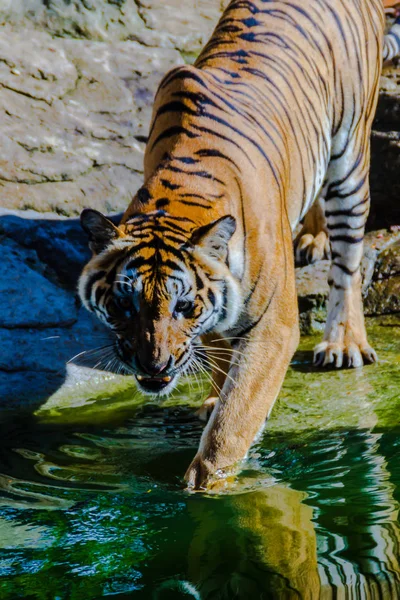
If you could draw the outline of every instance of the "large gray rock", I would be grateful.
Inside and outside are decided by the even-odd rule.
[[[144,143],[148,130],[154,93],[164,73],[184,60],[191,61],[211,34],[226,1],[205,0],[200,3],[193,0],[160,2],[155,0],[14,0],[0,3],[0,18],[5,24],[0,29],[0,205],[9,208],[53,211],[63,215],[77,215],[84,206],[91,206],[108,213],[123,211],[142,182]],[[373,194],[372,225],[389,225],[400,220],[397,198],[400,192],[397,175],[399,166],[397,141],[385,137],[389,126],[395,131],[399,113],[397,81],[400,70],[386,70],[382,83],[383,94],[373,139],[373,165],[371,178]],[[387,192],[387,181],[392,183],[392,193]]]
[[[83,207],[91,206],[105,212],[118,212],[125,209],[142,181],[144,145],[143,138],[147,134],[154,94],[162,75],[170,68],[183,62],[179,53],[172,49],[147,48],[133,41],[106,44],[81,40],[53,39],[44,32],[16,32],[3,27],[0,31],[0,182],[0,206],[11,209],[34,209],[42,212],[51,211],[64,215],[78,214]]]
[[[148,46],[169,47],[191,52],[198,52],[210,35],[222,11],[228,0],[172,0],[165,2],[157,0],[13,0],[2,2],[0,9],[0,19],[19,27],[29,26],[41,29],[45,29],[54,35],[62,37],[84,38],[102,41],[113,41],[133,39]]]
[[[73,295],[56,286],[43,275],[44,269],[33,252],[25,251],[12,240],[3,237],[0,241],[1,261],[0,294],[1,299],[0,310],[0,327],[11,328],[27,328],[31,327],[42,329],[56,326],[65,327],[74,323],[77,318],[77,312],[75,299]]]

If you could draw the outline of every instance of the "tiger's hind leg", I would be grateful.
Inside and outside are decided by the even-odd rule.
[[[330,258],[330,249],[327,225],[324,210],[324,190],[311,207],[305,216],[302,228],[294,241],[296,265],[300,266],[313,263],[326,258]]]
[[[314,363],[318,366],[332,365],[338,368],[343,366],[359,367],[366,363],[371,363],[377,361],[377,355],[368,343],[364,320],[361,290],[361,279],[360,266],[363,250],[363,241],[365,225],[369,210],[370,197],[369,190],[369,175],[370,155],[369,128],[366,124],[364,130],[361,126],[355,135],[347,141],[345,151],[334,150],[328,170],[327,189],[325,200],[325,214],[331,247],[332,259],[329,281],[330,289],[327,320],[323,341],[314,349]]]

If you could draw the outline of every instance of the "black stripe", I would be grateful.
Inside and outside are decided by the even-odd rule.
[[[333,262],[333,265],[339,268],[348,275],[351,276],[353,276],[358,270],[358,268],[354,270],[349,269],[349,268],[342,264],[341,263]]]
[[[366,173],[359,182],[356,186],[349,191],[344,193],[340,193],[336,191],[330,189],[333,187],[329,185],[327,196],[326,194],[325,201],[327,202],[337,198],[344,199],[354,195],[361,190],[365,183],[368,177],[368,173]]]
[[[249,334],[260,322],[266,313],[270,305],[275,294],[276,288],[275,288],[264,309],[260,316],[247,327],[243,330],[239,331],[239,337],[243,337]]]
[[[341,223],[333,224],[328,224],[328,228],[330,232],[331,231],[339,229],[345,229],[356,230],[364,228],[364,224],[355,227],[350,225],[348,222],[339,222]]]
[[[94,284],[95,283],[101,279],[106,275],[106,271],[102,270],[96,272],[89,277],[85,285],[84,290],[84,297],[87,302],[89,302],[91,295],[92,288]]]
[[[362,242],[363,240],[363,236],[358,238],[354,237],[354,238],[349,235],[338,235],[336,236],[330,236],[330,240],[331,244],[335,242],[344,242],[350,244],[357,244]]]
[[[161,262],[160,266],[169,268],[173,271],[176,271],[184,273],[185,271],[177,264],[171,260],[170,259],[166,259]]]
[[[238,149],[244,153],[247,158],[247,159],[253,167],[255,166],[248,155],[245,151],[242,146],[241,146],[230,137],[224,135],[219,133],[214,130],[207,127],[206,127],[193,124],[191,125],[198,131],[212,135],[220,139],[227,141],[231,144],[238,148]]]
[[[213,308],[215,308],[216,302],[216,297],[214,293],[211,288],[208,288],[207,293],[207,297],[210,303],[212,304]]]
[[[156,201],[156,208],[160,209],[163,208],[169,204],[170,200],[167,198],[161,198]]]
[[[161,179],[161,184],[168,189],[172,190],[172,191],[177,189],[181,187],[179,184],[175,184],[165,179]]]
[[[192,157],[180,157],[174,156],[173,159],[184,163],[185,164],[196,164],[198,161]]]
[[[152,144],[151,148],[151,152],[159,142],[163,140],[174,136],[185,135],[190,138],[194,138],[198,137],[198,135],[181,126],[173,126],[161,132]]]
[[[227,286],[225,282],[223,282],[222,287],[223,285],[222,296],[222,309],[219,320],[220,321],[226,320],[227,312],[228,289]]]
[[[100,287],[102,286],[97,286],[95,293],[95,301],[96,305],[100,305],[100,301],[103,295],[105,294],[106,288]]]
[[[233,159],[224,154],[220,151],[215,149],[201,149],[196,152],[196,154],[202,157],[217,157],[226,160],[232,164],[240,171],[240,169]]]
[[[149,264],[153,262],[153,257],[149,259],[142,256],[136,256],[129,261],[125,267],[126,272],[127,271],[129,270],[133,270],[137,271],[145,265],[151,265]]]
[[[367,198],[359,202],[350,209],[344,209],[330,210],[332,211],[325,210],[325,215],[327,219],[333,216],[341,216],[358,217],[366,215],[368,211],[368,207],[364,210],[360,212],[354,212],[355,209],[365,204],[369,201],[369,196]]]
[[[190,206],[195,206],[201,208],[211,209],[213,205],[209,204],[205,204],[194,201],[190,201],[179,199],[177,199],[177,201],[185,205]]]

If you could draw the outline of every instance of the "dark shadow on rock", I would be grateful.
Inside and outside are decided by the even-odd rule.
[[[86,236],[81,229],[79,219],[54,218],[52,214],[47,219],[32,211],[16,212],[0,209],[0,249],[2,257],[0,285],[0,335],[1,343],[0,366],[0,396],[1,410],[28,408],[34,410],[63,384],[66,374],[66,363],[73,357],[81,352],[110,343],[110,334],[103,325],[81,307],[75,289],[80,272],[90,256]],[[118,222],[120,215],[112,219]]]
[[[6,211],[0,211],[0,233],[6,236],[24,248],[34,250],[39,261],[45,265],[58,279],[61,284],[70,287],[75,287],[83,266],[90,259],[90,252],[88,248],[87,236],[81,228],[79,218],[54,218],[54,214],[49,218],[41,218],[35,214],[35,218],[26,218],[22,210],[18,215],[17,211]],[[115,224],[119,223],[122,214],[108,216]],[[28,211],[30,215],[34,211]]]

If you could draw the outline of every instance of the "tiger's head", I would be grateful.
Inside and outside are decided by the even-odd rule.
[[[223,332],[230,329],[236,321],[241,308],[239,282],[228,267],[228,243],[236,228],[235,218],[228,215],[201,227],[188,227],[188,219],[174,217],[160,210],[134,216],[126,223],[118,227],[96,210],[85,209],[80,217],[83,228],[87,233],[93,256],[84,269],[79,282],[79,293],[84,306],[115,332],[115,353],[128,372],[134,374],[141,390],[150,394],[165,395],[173,389],[181,374],[185,373],[195,361],[195,348],[200,336],[208,332]]]

